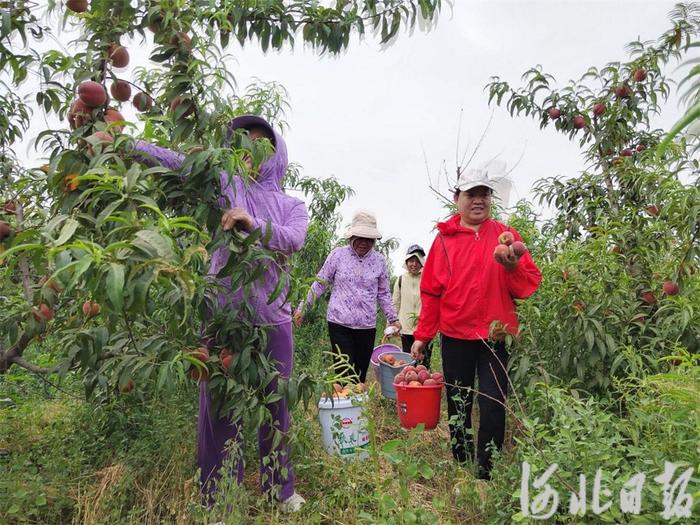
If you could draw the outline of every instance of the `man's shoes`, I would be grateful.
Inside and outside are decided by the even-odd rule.
[[[280,508],[281,512],[286,513],[293,513],[298,512],[306,501],[302,496],[295,492],[291,496],[280,503]]]

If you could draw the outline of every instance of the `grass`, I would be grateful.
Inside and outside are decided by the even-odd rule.
[[[12,504],[0,510],[0,521],[5,523],[156,524],[207,523],[221,519],[228,523],[299,523],[480,523],[486,507],[482,488],[469,471],[457,466],[451,456],[444,404],[441,422],[436,430],[420,433],[401,430],[394,403],[381,397],[379,386],[372,376],[368,407],[372,447],[368,459],[350,461],[328,455],[323,448],[316,406],[294,408],[294,464],[298,490],[308,501],[301,512],[291,516],[280,514],[278,506],[270,504],[259,490],[257,449],[252,428],[246,428],[246,475],[242,488],[224,479],[219,505],[209,514],[199,503],[196,463],[196,396],[194,387],[169,399],[152,400],[145,404],[135,396],[111,406],[96,406],[64,396],[54,399],[31,398],[0,410],[0,450],[11,481],[6,485]],[[13,387],[6,384],[4,390],[12,397]],[[382,450],[389,442],[391,450]]]
[[[293,449],[298,491],[308,500],[300,513],[291,516],[280,514],[278,506],[269,503],[259,489],[257,453],[253,428],[245,428],[247,472],[242,487],[227,479],[221,484],[220,499],[212,513],[200,506],[196,465],[196,391],[193,384],[169,397],[144,400],[137,395],[122,396],[111,404],[93,405],[68,396],[46,399],[27,382],[3,381],[0,385],[0,401],[7,396],[16,403],[0,402],[0,493],[7,502],[0,506],[0,524],[203,524],[222,520],[228,524],[479,524],[500,525],[511,522],[519,509],[520,461],[526,460],[540,473],[555,461],[568,484],[574,486],[579,474],[591,475],[599,468],[610,474],[612,492],[634,472],[646,472],[650,480],[662,470],[666,459],[687,466],[698,465],[697,367],[644,379],[620,391],[624,398],[625,411],[612,399],[576,398],[568,388],[540,386],[525,398],[531,436],[518,442],[508,430],[505,447],[494,468],[494,478],[489,484],[475,480],[469,468],[458,467],[451,456],[444,402],[439,427],[430,432],[401,431],[394,404],[381,397],[377,384],[371,380],[368,408],[372,446],[369,458],[350,462],[324,452],[316,407],[295,407]],[[643,515],[632,517],[614,507],[606,522],[657,523],[662,502],[659,485],[649,482],[645,488]],[[590,514],[584,519],[567,515],[568,498],[559,514],[547,523],[567,524],[603,522]],[[696,494],[696,480],[688,489]],[[693,516],[700,510],[696,501]],[[508,429],[517,428],[510,420]]]

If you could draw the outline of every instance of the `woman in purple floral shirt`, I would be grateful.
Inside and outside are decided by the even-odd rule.
[[[376,219],[372,213],[360,210],[353,217],[351,226],[345,236],[350,239],[348,245],[334,249],[327,258],[307,296],[306,305],[311,306],[315,299],[323,294],[327,286],[331,286],[331,295],[327,310],[327,318],[332,349],[338,349],[347,356],[360,381],[364,383],[375,340],[377,307],[378,303],[389,323],[400,330],[398,315],[392,303],[386,258],[374,249],[376,240],[382,238],[376,227]],[[303,319],[303,307],[301,303],[294,315],[295,324],[299,326]]]

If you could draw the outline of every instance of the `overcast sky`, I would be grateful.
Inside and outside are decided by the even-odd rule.
[[[577,78],[590,66],[626,59],[624,47],[631,39],[655,39],[670,26],[667,15],[675,3],[661,0],[635,1],[553,0],[549,1],[456,0],[452,12],[446,5],[435,27],[429,32],[402,33],[390,47],[382,49],[371,35],[338,57],[322,56],[304,47],[264,54],[253,44],[243,49],[233,46],[228,50],[236,57],[235,76],[241,88],[256,78],[282,83],[289,92],[291,107],[286,119],[291,128],[286,132],[290,160],[301,165],[305,174],[320,177],[333,176],[354,188],[356,195],[341,207],[345,224],[358,207],[376,212],[381,233],[400,239],[400,249],[391,256],[397,270],[407,246],[416,242],[430,247],[435,221],[444,216],[444,209],[428,188],[428,173],[437,178],[443,161],[453,177],[461,115],[461,146],[475,145],[493,113],[493,121],[473,165],[497,157],[513,167],[514,194],[510,201],[529,196],[534,180],[555,175],[575,176],[583,167],[576,145],[552,130],[540,131],[537,123],[528,118],[511,118],[504,108],[489,109],[484,86],[494,74],[518,86],[521,73],[539,63],[563,85],[571,78]],[[666,126],[675,121],[681,112],[673,98],[657,124]],[[147,64],[147,53],[132,53],[132,66]]]

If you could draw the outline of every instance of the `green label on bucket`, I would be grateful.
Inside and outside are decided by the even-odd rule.
[[[340,454],[343,455],[349,455],[357,453],[365,449],[369,449],[369,442],[367,442],[363,444],[358,446],[345,448],[340,448]]]

